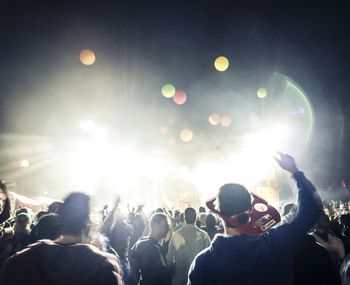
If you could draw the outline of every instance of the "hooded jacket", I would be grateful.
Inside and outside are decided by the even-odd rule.
[[[119,267],[117,258],[112,255],[103,253],[93,246],[84,244],[76,244],[68,245],[58,244],[48,240],[43,240],[31,245],[25,249],[11,257],[4,266],[0,275],[0,284],[13,285],[21,284],[52,285],[56,284],[65,285],[73,284],[75,285],[100,284],[109,285],[123,284],[119,274]]]
[[[188,285],[218,284],[222,285],[229,284],[237,284],[241,285],[250,284],[287,285],[293,283],[293,260],[296,247],[304,237],[306,232],[315,224],[318,217],[321,212],[322,204],[319,197],[310,181],[306,179],[302,172],[297,172],[293,175],[298,187],[298,208],[294,216],[289,222],[272,229],[260,236],[256,237],[243,234],[238,236],[217,235],[212,242],[210,247],[201,252],[195,259],[192,264],[189,273]]]

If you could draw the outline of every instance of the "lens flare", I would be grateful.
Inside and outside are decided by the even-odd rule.
[[[257,91],[257,97],[259,97],[261,99],[265,98],[267,95],[267,90],[264,88],[259,88]]]
[[[176,90],[174,86],[173,85],[168,83],[169,84],[166,84],[162,87],[161,92],[162,93],[164,97],[168,98],[172,98],[175,94]]]
[[[224,56],[220,56],[216,58],[214,62],[214,65],[216,69],[217,70],[221,72],[223,72],[227,70],[229,66],[229,60]]]
[[[182,131],[181,129],[180,136],[181,140],[185,142],[190,142],[193,138],[193,132],[189,129],[183,129]]]
[[[177,90],[175,93],[175,94],[172,98],[174,102],[178,105],[183,105],[187,100],[187,93],[186,95],[185,91],[181,90]]]
[[[163,126],[160,128],[160,132],[163,136],[164,135],[168,134],[169,130],[167,127]]]
[[[219,114],[215,113],[213,113],[209,116],[208,120],[211,125],[218,125],[220,123],[220,119],[221,119]]]
[[[225,115],[223,117],[222,115],[220,122],[223,127],[228,127],[230,126],[232,121],[230,117],[231,116]]]
[[[80,52],[80,60],[82,64],[87,65],[91,65],[95,63],[96,57],[95,53],[91,50],[89,49],[85,49]]]

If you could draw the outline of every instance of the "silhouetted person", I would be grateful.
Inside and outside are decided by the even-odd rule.
[[[60,215],[61,235],[56,241],[44,240],[32,245],[11,257],[4,266],[3,270],[0,274],[0,284],[16,285],[23,284],[34,284],[38,285],[63,284],[81,285],[89,284],[114,285],[123,283],[119,274],[119,269],[118,262],[115,256],[103,253],[94,246],[82,243],[88,234],[90,221],[89,219],[90,209],[89,197],[83,193],[71,193],[65,200],[57,213]]]
[[[240,184],[225,184],[219,190],[217,198],[217,211],[223,219],[225,234],[216,236],[209,247],[197,256],[191,266],[188,283],[193,285],[206,284],[218,284],[222,285],[229,284],[275,284],[282,285],[293,284],[293,278],[292,274],[293,266],[294,251],[307,231],[314,225],[322,208],[322,203],[314,187],[298,169],[293,158],[285,154],[280,154],[280,159],[276,159],[280,166],[293,175],[299,189],[298,194],[297,212],[291,221],[265,232],[275,219],[269,221],[270,224],[264,224],[272,215],[276,215],[276,210],[267,204],[270,214],[266,214],[258,220],[254,220],[257,209],[253,208],[251,194]],[[258,234],[261,230],[260,235],[256,236],[250,233]],[[261,221],[264,227],[259,226]],[[211,205],[215,205],[214,200]]]
[[[210,245],[210,239],[208,234],[204,231],[200,229],[195,225],[196,219],[196,210],[190,207],[185,209],[184,214],[185,224],[177,231],[173,235],[170,241],[168,254],[167,255],[168,264],[175,263],[175,270],[174,275],[172,279],[172,285],[182,285],[187,283],[188,271],[192,262],[197,254],[201,251],[206,248]]]

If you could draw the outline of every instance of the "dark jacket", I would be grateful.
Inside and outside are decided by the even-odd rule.
[[[0,276],[0,284],[13,285],[20,285],[24,284],[29,285],[49,285],[53,284],[68,285],[85,285],[89,284],[94,285],[100,284],[107,285],[112,285],[123,284],[119,275],[119,268],[117,259],[111,255],[103,253],[93,246],[84,244],[62,245],[48,240],[44,240],[30,246],[11,257],[4,266]]]
[[[322,208],[322,203],[311,182],[306,179],[302,172],[298,172],[293,175],[298,187],[298,208],[296,213],[292,220],[288,223],[283,224],[258,237],[245,235],[235,236],[216,235],[210,246],[196,257],[190,268],[188,284],[198,285],[201,284],[218,284],[222,285],[229,284],[237,284],[241,285],[248,284],[266,284],[270,285],[275,284],[283,285],[292,284],[293,280],[292,276],[294,251],[307,232],[316,222]]]

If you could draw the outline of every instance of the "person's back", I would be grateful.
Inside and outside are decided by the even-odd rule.
[[[90,212],[89,197],[83,193],[71,193],[65,200],[58,213],[60,217],[60,236],[56,241],[45,240],[29,246],[20,252],[9,258],[5,264],[0,274],[0,284],[15,285],[25,284],[48,285],[60,284],[69,285],[106,284],[123,285],[119,275],[118,260],[114,257],[103,253],[93,246],[82,243],[88,233],[89,217]]]
[[[281,160],[278,161],[281,167],[292,173],[297,183],[299,191],[298,196],[298,210],[291,222],[270,230],[259,236],[254,236],[247,234],[241,229],[230,224],[224,218],[225,235],[216,235],[210,247],[197,256],[190,269],[188,284],[270,284],[292,284],[292,275],[294,250],[305,234],[315,223],[320,212],[322,205],[318,195],[312,185],[296,167],[294,160],[291,156],[281,154]],[[248,215],[252,210],[250,198],[249,193],[243,186],[235,184],[226,184],[220,188],[218,198],[221,217],[236,218],[242,215]]]
[[[115,256],[103,253],[93,246],[84,244],[61,244],[48,240],[44,240],[30,246],[9,259],[0,276],[0,284],[17,285],[15,284],[37,285],[66,284],[83,285],[92,284],[121,284],[118,275],[118,262]]]
[[[167,259],[169,263],[175,263],[175,272],[172,281],[172,285],[177,285],[186,284],[187,282],[188,271],[192,262],[197,254],[210,245],[210,239],[207,233],[200,229],[195,226],[196,216],[195,209],[191,208],[187,208],[184,213],[185,219],[186,224],[182,226],[182,228],[174,233],[170,241],[168,254],[167,255]]]

